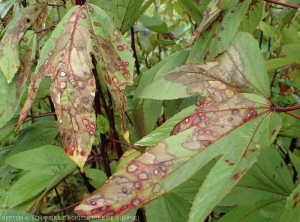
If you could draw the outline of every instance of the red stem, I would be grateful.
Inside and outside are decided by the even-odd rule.
[[[281,2],[274,0],[264,0],[267,2],[283,6],[295,9],[298,9],[300,6],[296,5],[283,2]]]
[[[281,107],[277,106],[273,107],[273,110],[276,112],[284,112],[288,113],[288,111],[292,111],[300,109],[300,104],[297,105],[289,107]]]
[[[295,118],[299,119],[300,121],[300,116],[296,114],[289,111],[285,113],[287,113],[287,114],[294,117]]]

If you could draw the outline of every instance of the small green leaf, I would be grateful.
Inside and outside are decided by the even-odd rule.
[[[98,129],[100,133],[104,134],[109,131],[110,125],[109,126],[109,121],[102,115],[98,115],[97,118],[97,129]]]
[[[297,119],[289,115],[285,114],[283,114],[283,124],[279,133],[280,135],[292,138],[296,138],[300,139],[300,135],[298,131],[298,130],[300,127],[300,121]],[[300,111],[298,110],[292,112],[296,114],[296,115],[300,115]]]
[[[286,56],[287,58],[294,61],[300,59],[300,54],[299,56],[300,48],[300,44],[286,44],[282,47],[282,51]]]
[[[191,0],[179,0],[178,2],[181,7],[197,24],[199,24],[202,18],[202,14],[199,5],[197,5],[195,1]],[[202,3],[201,1],[201,5],[202,7]]]
[[[289,152],[289,156],[294,167],[297,173],[300,174],[300,157],[297,156],[293,153],[289,151],[288,154]]]
[[[162,21],[160,17],[157,12],[154,11],[153,13],[153,17],[149,17],[148,15],[144,15],[140,16],[139,20],[144,26],[145,27],[155,32],[162,33],[168,33],[168,27],[166,23]]]
[[[270,71],[286,67],[287,66],[292,64],[293,62],[294,61],[288,58],[276,58],[274,59],[270,59],[265,61],[265,64],[268,71]]]
[[[299,205],[300,199],[300,194],[299,196],[300,190],[300,185],[299,183],[295,190],[291,193],[287,199],[286,204],[284,207],[283,212],[283,213],[280,218],[279,222],[295,221],[295,219],[299,219],[300,217],[300,203]]]
[[[12,7],[18,0],[8,0],[4,2],[1,2],[0,7],[0,16],[2,20],[7,14]]]
[[[251,33],[252,34],[257,28],[262,17],[263,11],[264,2],[262,1],[252,1],[247,12],[239,27],[239,31]]]
[[[113,0],[115,1],[111,1],[110,14],[113,19],[115,26],[123,33],[124,33],[130,29],[130,28],[144,12],[154,1],[155,0],[148,0],[143,4],[144,0]]]
[[[102,170],[90,168],[84,168],[84,172],[86,176],[90,179],[89,181],[94,188],[98,189],[104,184],[107,179],[107,177],[105,173]]]
[[[187,221],[191,205],[189,202],[173,193],[171,193],[150,203],[145,207],[146,213],[147,221],[151,222],[160,221],[165,221],[180,222]]]
[[[135,145],[146,146],[153,146],[157,144],[164,139],[165,139],[170,136],[171,131],[172,131],[176,124],[187,116],[188,116],[192,113],[193,113],[197,106],[193,105],[183,110],[169,119],[163,124],[147,135],[137,142],[136,141]]]

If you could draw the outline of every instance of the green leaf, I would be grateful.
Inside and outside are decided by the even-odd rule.
[[[298,130],[300,126],[300,121],[297,119],[289,115],[285,114],[283,114],[283,124],[279,133],[282,136],[293,138],[297,138],[300,139],[300,136]],[[298,110],[292,112],[296,114],[296,115],[300,115],[300,111]]]
[[[0,69],[6,78],[7,82],[11,83],[15,75],[20,68],[19,47],[19,43],[24,34],[27,29],[29,29],[39,16],[41,13],[45,13],[46,8],[46,4],[35,4],[27,7],[22,10],[21,13],[12,20],[7,27],[5,34],[1,40],[0,57],[1,62],[0,65]]]
[[[239,31],[245,32],[252,33],[256,30],[262,17],[263,11],[264,2],[262,1],[252,1],[250,5],[249,6],[248,12],[246,13],[244,18],[241,22],[239,27]]]
[[[196,1],[190,0],[179,0],[178,3],[189,16],[198,24],[199,24],[202,18],[202,14],[200,8],[195,2]],[[201,1],[201,5],[202,7],[202,3]]]
[[[287,66],[292,64],[293,62],[294,61],[288,58],[276,58],[274,59],[270,59],[266,61],[265,62],[266,67],[268,71],[270,71],[286,67]]]
[[[164,139],[165,139],[170,136],[171,131],[172,131],[176,124],[187,116],[188,116],[195,111],[196,107],[197,106],[193,105],[183,110],[169,119],[164,123],[153,131],[147,135],[137,142],[136,141],[135,145],[146,146],[153,146],[155,145]]]
[[[277,221],[281,213],[287,197],[294,187],[291,175],[288,169],[280,155],[274,146],[271,146],[266,148],[262,148],[258,160],[246,174],[228,196],[221,202],[220,206],[235,206],[231,211],[221,218],[220,222],[231,221],[233,220],[253,221],[253,219],[260,221]]]
[[[32,170],[26,174],[14,184],[12,188],[9,192],[6,198],[5,203],[6,206],[11,208],[22,204],[35,198],[42,196],[49,191],[52,187],[56,185],[64,178],[71,173],[76,169],[76,165],[71,161],[67,157],[62,148],[55,146],[48,145],[32,150],[21,153],[10,157],[6,161],[14,166],[22,168]],[[35,157],[34,161],[29,161],[31,160],[24,161],[24,158],[22,154],[24,154],[27,158],[31,159]],[[38,161],[39,156],[37,155],[41,155],[41,159],[42,161]]]
[[[150,133],[155,127],[158,118],[161,113],[161,112],[163,101],[158,101],[146,99],[142,99],[144,100],[136,100],[132,114],[132,119],[134,123],[134,126],[136,130],[138,137],[141,138]]]
[[[71,160],[68,157],[62,148],[60,147],[55,146],[51,145],[40,146],[39,148],[26,151],[15,154],[6,159],[6,163],[12,166],[20,169],[29,170],[34,170],[43,169],[60,165],[67,165],[72,164]]]
[[[168,33],[168,27],[166,23],[162,21],[160,17],[157,12],[154,11],[153,13],[153,17],[152,17],[145,15],[141,15],[139,19],[139,20],[144,26],[145,27],[155,32],[162,33]]]
[[[148,0],[143,4],[144,0],[115,0],[111,2],[110,13],[116,27],[123,33],[124,33],[129,30],[132,25],[137,21],[141,14],[143,14],[146,9],[155,1],[153,0]]]
[[[109,122],[103,115],[98,115],[97,118],[97,129],[98,129],[100,133],[104,134],[109,131],[110,127]]]
[[[14,148],[10,151],[7,157],[17,153],[39,147],[45,145],[50,144],[54,141],[58,134],[58,131],[57,122],[52,119],[40,119],[37,121],[29,127],[19,132],[19,134],[16,140]]]
[[[300,191],[300,185],[299,183],[295,190],[291,193],[287,199],[286,204],[284,207],[283,212],[283,213],[281,216],[279,221],[282,222],[291,221],[295,221],[299,219],[300,217],[300,203],[299,205],[300,199],[299,195]]]
[[[189,56],[187,62],[191,63],[211,62],[216,56],[222,52],[227,49],[229,44],[235,35],[239,25],[243,18],[251,2],[250,0],[246,0],[241,2],[239,1],[230,8],[220,13],[214,22],[199,34],[192,48]]]
[[[102,170],[90,168],[84,168],[84,172],[86,176],[90,179],[89,181],[94,188],[98,189],[104,184],[107,179],[107,177],[105,173]]]
[[[11,81],[8,85],[7,80],[0,69],[0,128],[6,124],[15,114],[18,108],[24,92],[28,83],[28,79],[30,78],[30,71],[32,62],[35,58],[36,52],[36,34],[32,31],[27,31],[21,40],[19,48],[20,52],[21,68],[18,73]]]
[[[173,193],[171,193],[150,203],[145,207],[147,220],[149,222],[165,221],[180,222],[187,221],[188,217],[188,213],[190,210],[191,205],[189,202]]]
[[[289,151],[288,153],[292,163],[297,173],[300,174],[300,157],[297,156],[293,153]]]
[[[173,54],[165,58],[150,69],[143,73],[141,78],[139,82],[138,88],[137,88],[135,93],[134,100],[139,97],[142,92],[143,92],[144,88],[157,78],[160,78],[160,76],[164,76],[168,71],[177,66],[184,64],[188,55],[189,51],[188,50],[184,50]]]
[[[216,163],[216,159],[214,159],[204,166],[195,174],[188,180],[178,187],[173,190],[173,194],[174,193],[186,200],[192,202],[195,198],[195,197],[206,178],[209,172],[215,164]]]
[[[19,118],[15,117],[8,122],[2,127],[0,129],[0,142],[4,141],[5,139],[9,138],[9,136],[13,134],[15,129],[15,124],[16,126],[17,120]]]
[[[299,50],[300,52],[300,44],[286,44],[282,47],[282,51],[286,56],[287,58],[294,61],[300,59]]]
[[[175,69],[168,73],[164,73],[154,78],[153,82],[146,86],[139,96],[141,98],[160,99],[174,99],[187,97],[194,95],[208,96],[212,94],[217,97],[216,102],[222,98],[229,97],[236,93],[244,91],[252,92],[256,92],[268,98],[270,94],[270,90],[268,86],[269,82],[262,56],[259,50],[257,42],[251,35],[244,33],[237,33],[229,47],[226,51],[216,58],[216,61],[198,65],[189,64]],[[221,87],[225,87],[227,91],[218,97],[213,93]],[[217,82],[222,82],[222,84],[217,86]]]
[[[273,48],[274,47],[279,46],[280,44],[280,34],[279,30],[278,30],[274,27],[267,23],[263,21],[260,21],[259,27],[263,33],[267,35],[270,38],[274,40]]]
[[[7,0],[9,1],[1,2],[0,7],[0,16],[2,20],[7,14],[12,7],[17,1],[18,0]]]

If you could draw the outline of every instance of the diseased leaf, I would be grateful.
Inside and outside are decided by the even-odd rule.
[[[183,183],[212,159],[218,156],[223,155],[214,168],[214,174],[218,175],[212,183],[219,187],[220,196],[211,199],[211,204],[202,211],[201,218],[207,215],[232,188],[246,172],[255,161],[256,149],[272,142],[277,134],[281,121],[280,116],[269,111],[269,102],[262,97],[251,94],[239,94],[221,102],[199,107],[198,111],[177,124],[172,133],[177,136],[172,136],[161,142],[139,157],[125,165],[122,169],[113,175],[102,188],[85,199],[75,210],[77,214],[89,217],[112,216],[119,215],[140,207],[148,202],[161,196]],[[227,179],[228,183],[224,187],[219,180]],[[244,138],[237,142],[236,138]],[[219,168],[226,168],[225,172]],[[184,174],[185,177],[179,176]],[[225,188],[224,192],[220,191]]]
[[[244,33],[237,33],[231,44],[226,51],[216,58],[216,61],[203,64],[189,64],[175,69],[163,75],[158,76],[140,93],[139,98],[161,99],[174,99],[188,97],[192,95],[199,95],[206,96],[211,93],[215,97],[210,100],[220,101],[226,97],[228,98],[239,92],[257,92],[267,98],[270,94],[270,90],[268,86],[269,82],[262,56],[258,48],[257,42],[251,35]],[[251,64],[257,64],[254,66]]]
[[[214,22],[198,34],[199,35],[196,39],[194,44],[192,47],[191,52],[188,58],[188,62],[192,63],[211,62],[216,56],[222,52],[227,49],[229,44],[234,37],[240,23],[242,21],[251,1],[249,0],[243,1],[238,1],[232,6],[226,10],[222,11],[214,21]]]
[[[41,13],[45,13],[47,8],[45,4],[34,4],[23,9],[21,13],[12,20],[7,27],[6,33],[1,40],[0,57],[1,62],[0,64],[0,68],[2,72],[6,78],[7,82],[10,84],[20,67],[19,48],[19,43],[24,34],[27,29],[29,29],[39,16]]]
[[[18,108],[24,92],[28,83],[29,78],[30,80],[30,74],[32,62],[35,59],[37,42],[37,38],[36,34],[32,31],[27,31],[23,37],[20,42],[20,46],[17,47],[20,49],[15,51],[20,51],[20,57],[21,67],[18,73],[12,80],[8,85],[7,80],[4,75],[0,69],[0,127],[4,126],[14,115]]]
[[[95,83],[95,79],[93,73],[94,65],[98,65],[103,74],[109,90],[115,100],[124,124],[124,113],[126,102],[126,97],[124,93],[125,84],[132,84],[132,71],[133,65],[129,47],[103,10],[90,4],[85,4],[79,8],[78,6],[71,8],[53,32],[51,36],[43,48],[39,62],[37,66],[36,73],[32,81],[28,97],[20,114],[18,125],[25,119],[35,98],[37,91],[42,80],[47,75],[51,76],[52,82],[50,91],[52,100],[55,106],[55,111],[58,119],[60,134],[62,136],[64,148],[72,160],[82,169],[87,158],[90,152],[94,137],[96,126],[96,119],[93,106],[93,102],[96,88]]]

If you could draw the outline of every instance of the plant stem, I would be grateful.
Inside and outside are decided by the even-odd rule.
[[[292,111],[300,109],[300,104],[297,105],[289,107],[281,107],[277,106],[273,107],[273,110],[276,112],[285,112]]]
[[[266,2],[273,3],[274,4],[283,6],[295,9],[298,9],[300,6],[288,3],[282,2],[280,2],[276,0],[265,0]]]
[[[131,27],[131,47],[133,51],[133,55],[135,59],[135,63],[137,75],[140,75],[140,66],[137,55],[135,44],[135,36],[134,29],[135,28]]]

